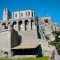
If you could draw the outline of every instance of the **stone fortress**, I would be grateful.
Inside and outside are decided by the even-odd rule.
[[[51,41],[55,39],[55,37],[52,33],[52,31],[60,31],[60,26],[57,24],[52,22],[52,21],[51,17],[47,16],[49,17],[35,17],[35,13],[34,10],[28,10],[18,11],[12,12],[12,17],[10,20],[10,13],[8,9],[6,7],[3,11],[3,19],[4,20],[0,21],[0,56],[5,56],[4,53],[5,52],[9,53],[8,54],[8,57],[17,56],[18,54],[21,58],[21,56],[25,56],[34,57],[42,55],[47,56],[49,56],[51,51],[53,50],[57,50],[55,48],[55,46],[49,45],[49,41]],[[45,38],[47,37],[50,39]]]

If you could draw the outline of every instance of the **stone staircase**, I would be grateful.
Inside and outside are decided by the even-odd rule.
[[[22,38],[22,43],[20,44],[41,44],[42,50],[44,56],[50,56],[51,55],[51,51],[56,50],[55,47],[55,46],[50,45],[49,46],[48,41],[45,40],[41,40],[37,38],[37,33],[36,28],[35,30],[23,31],[19,31],[18,33]]]
[[[27,42],[27,44],[31,43],[36,44],[37,43],[38,45],[38,41],[39,42],[37,37],[37,33],[36,28],[35,30],[23,31],[19,31],[18,33],[22,38],[22,43],[20,44],[26,44]]]

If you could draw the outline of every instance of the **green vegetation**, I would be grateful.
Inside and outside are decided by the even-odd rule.
[[[9,58],[0,58],[0,60],[49,60],[49,57],[47,55],[46,57],[42,57],[36,58],[13,58],[15,59]]]
[[[8,52],[6,51],[3,53],[8,55]]]
[[[50,44],[54,45],[56,48],[59,55],[60,55],[60,41],[58,41],[54,40],[56,41],[51,41]]]
[[[59,36],[60,35],[60,31],[53,31],[52,33],[55,35]]]
[[[50,42],[50,44],[55,46],[59,55],[60,55],[60,38],[57,36],[60,36],[60,31],[53,31],[55,32],[51,32],[55,35],[55,40]]]

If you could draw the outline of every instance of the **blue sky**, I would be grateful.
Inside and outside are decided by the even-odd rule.
[[[42,16],[47,16],[48,13],[48,16],[51,16],[52,20],[60,25],[60,0],[0,0],[0,20],[2,20],[3,9],[6,8],[8,8],[11,13],[13,12],[11,11],[23,10],[30,9],[34,9],[35,11],[35,16],[41,17]]]

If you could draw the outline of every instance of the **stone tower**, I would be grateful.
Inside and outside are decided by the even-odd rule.
[[[7,8],[6,7],[3,11],[3,21],[8,21],[9,17],[9,12]]]

